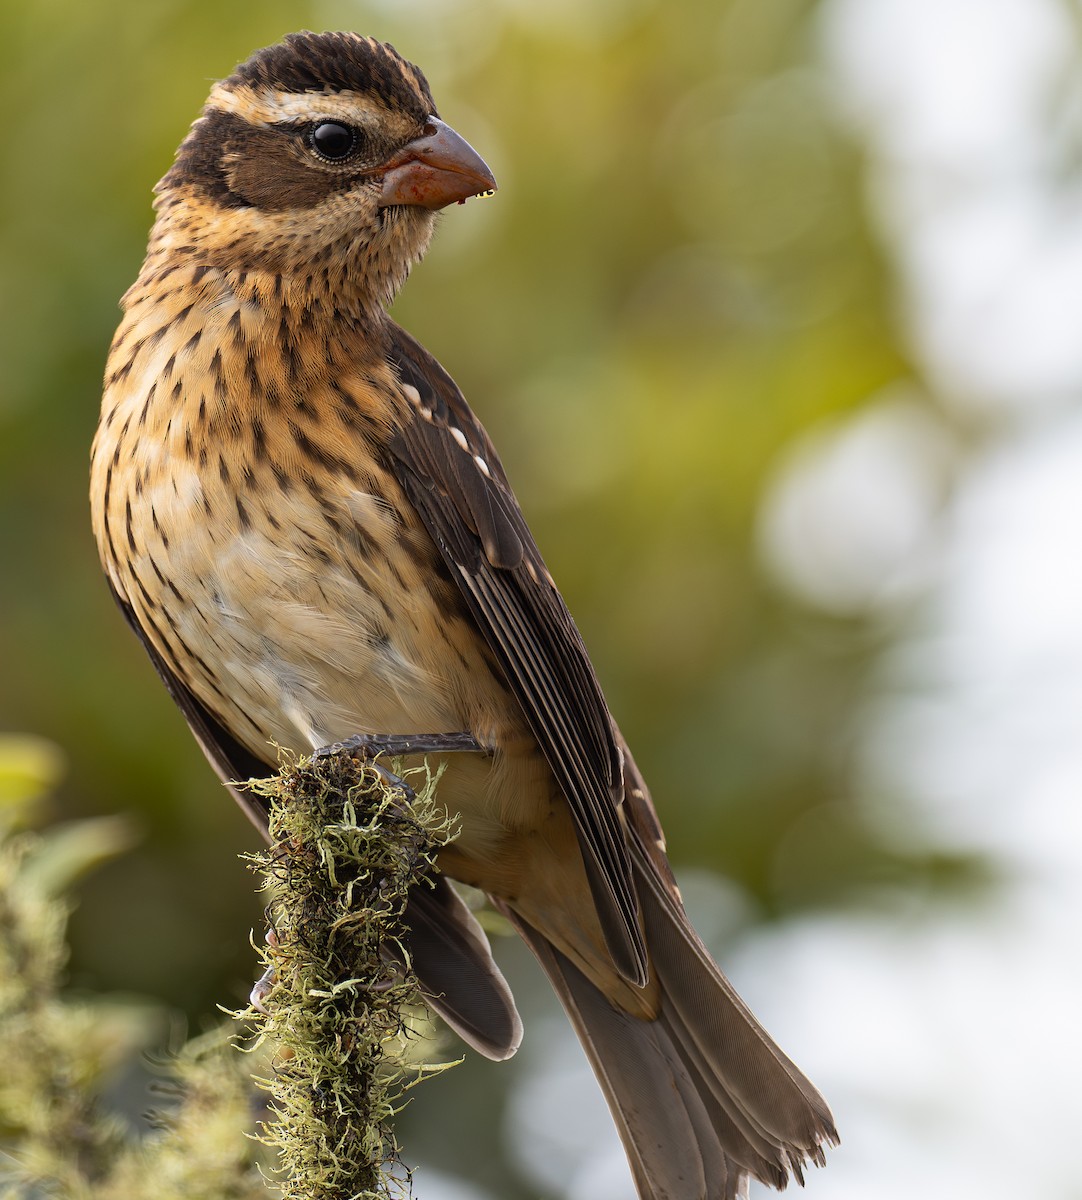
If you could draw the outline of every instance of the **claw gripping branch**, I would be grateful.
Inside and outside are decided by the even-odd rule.
[[[409,888],[426,885],[436,851],[452,837],[452,823],[434,801],[435,780],[426,770],[410,773],[423,781],[416,795],[395,776],[344,754],[288,766],[276,777],[250,785],[271,801],[271,848],[252,858],[270,890],[268,947],[262,952],[273,979],[265,1000],[260,1032],[276,1047],[273,1078],[260,1081],[272,1098],[272,1117],[263,1125],[263,1139],[279,1151],[284,1196],[291,1200],[364,1200],[398,1194],[409,1184],[388,1172],[399,1152],[390,1124],[406,1090],[424,1076],[444,1068],[412,1061],[411,1032],[420,1002],[404,945],[403,913]]]

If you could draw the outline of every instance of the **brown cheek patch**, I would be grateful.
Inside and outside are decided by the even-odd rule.
[[[267,211],[313,208],[331,196],[353,185],[355,180],[350,177],[326,173],[308,167],[297,159],[290,146],[279,131],[248,128],[241,151],[227,156],[223,163],[229,190],[251,205]]]

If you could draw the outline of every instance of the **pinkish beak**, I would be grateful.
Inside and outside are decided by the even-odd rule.
[[[495,179],[485,162],[459,134],[435,117],[428,117],[425,135],[409,143],[385,165],[379,206],[413,205],[435,210],[496,188]]]

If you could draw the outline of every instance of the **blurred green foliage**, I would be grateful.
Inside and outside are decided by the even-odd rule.
[[[773,590],[756,565],[751,538],[756,507],[779,450],[825,418],[853,410],[910,369],[891,319],[890,281],[864,211],[862,161],[830,109],[830,82],[815,68],[813,0],[600,0],[534,6],[513,0],[221,3],[51,0],[0,9],[0,90],[9,119],[0,186],[0,362],[0,726],[42,734],[65,748],[69,772],[53,803],[65,815],[128,814],[144,834],[139,848],[87,882],[73,924],[72,977],[79,985],[150,993],[196,1015],[247,994],[253,968],[247,933],[261,918],[237,855],[255,836],[225,796],[107,596],[90,536],[85,498],[87,453],[97,416],[101,372],[121,295],[137,273],[151,217],[150,194],[210,85],[253,49],[297,28],[351,27],[390,40],[427,71],[443,116],[484,154],[501,184],[497,197],[448,212],[433,249],[396,305],[396,316],[451,370],[494,437],[543,551],[580,624],[615,712],[657,797],[676,862],[718,869],[747,888],[763,912],[840,901],[857,889],[924,869],[873,844],[854,805],[847,773],[853,721],[883,633],[864,622],[813,615]],[[780,888],[776,854],[786,840],[801,869]],[[810,828],[825,856],[794,854],[791,838]]]
[[[142,1136],[104,1100],[107,1087],[122,1070],[131,1070],[136,1054],[162,1038],[164,1012],[144,1002],[73,994],[63,987],[67,956],[66,935],[72,887],[100,864],[130,848],[130,833],[118,818],[86,819],[30,832],[43,815],[43,799],[55,778],[54,755],[38,740],[0,737],[0,1063],[0,1191],[7,1200],[57,1195],[69,1200],[181,1200],[247,1200],[269,1195],[258,1168],[255,1144],[244,1136],[255,1124],[250,1066],[221,1033],[189,1043],[159,1073],[168,1077],[174,1095],[157,1133]]]

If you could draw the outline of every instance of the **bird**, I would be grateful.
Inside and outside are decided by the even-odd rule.
[[[126,295],[106,365],[101,415],[91,454],[91,519],[109,588],[216,771],[259,830],[267,830],[265,802],[238,781],[273,774],[279,748],[303,754],[340,746],[440,758],[439,799],[460,822],[460,836],[441,850],[432,886],[415,888],[405,909],[411,959],[424,996],[478,1053],[499,1061],[516,1052],[523,1031],[513,998],[474,915],[450,880],[481,889],[518,930],[550,980],[581,1041],[611,1110],[640,1200],[735,1200],[754,1178],[780,1190],[838,1139],[827,1102],[752,1016],[687,920],[648,789],[612,716],[578,630],[542,558],[490,438],[446,370],[386,310],[430,242],[439,211],[497,188],[484,159],[439,115],[425,75],[386,43],[350,32],[299,32],[253,54],[213,88],[154,193],[156,215],[142,269]]]

